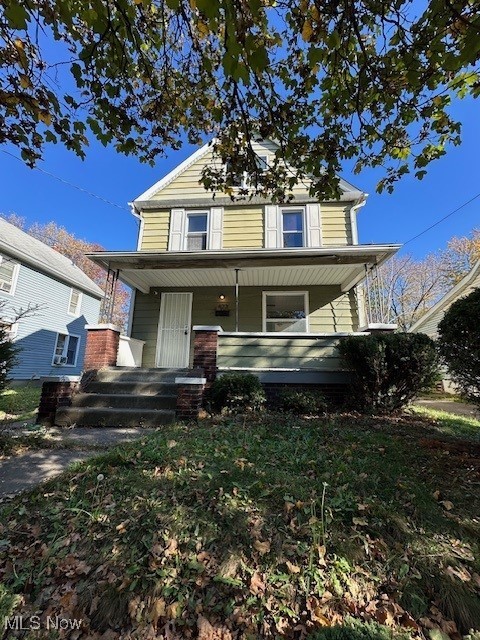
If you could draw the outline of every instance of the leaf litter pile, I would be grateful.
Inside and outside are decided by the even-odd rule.
[[[458,639],[480,626],[480,444],[439,435],[425,417],[369,418],[349,415],[310,419],[268,414],[259,416],[205,420],[198,426],[172,426],[91,460],[38,489],[3,506],[0,516],[0,616],[38,616],[43,625],[53,619],[81,620],[80,628],[39,632],[7,630],[5,637],[95,639],[233,640],[261,638],[323,638],[330,628],[361,621],[393,630],[388,637]]]

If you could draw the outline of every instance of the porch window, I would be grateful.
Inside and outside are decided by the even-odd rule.
[[[0,291],[6,293],[13,295],[14,293],[18,270],[19,265],[20,264],[0,254]]]
[[[282,246],[286,248],[304,247],[304,215],[302,209],[281,209],[282,235]]]
[[[269,332],[308,332],[307,322],[308,312],[308,293],[301,291],[291,292],[263,292],[263,330]]]
[[[186,249],[192,251],[207,250],[208,222],[208,212],[193,212],[187,214],[187,224],[186,245]]]
[[[53,360],[53,365],[60,365],[75,366],[77,358],[80,337],[72,334],[64,334],[58,333]]]

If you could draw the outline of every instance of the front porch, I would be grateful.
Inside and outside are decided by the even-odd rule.
[[[190,252],[102,252],[89,256],[134,289],[136,294],[128,339],[122,339],[124,351],[141,348],[142,354],[126,360],[121,357],[117,363],[154,368],[195,366],[195,326],[220,326],[217,360],[218,370],[254,370],[266,378],[272,370],[304,379],[313,371],[319,377],[339,378],[342,374],[335,353],[335,346],[342,336],[356,333],[367,328],[370,320],[365,308],[363,293],[357,286],[371,269],[395,253],[397,245],[356,245],[329,248],[240,251]]]

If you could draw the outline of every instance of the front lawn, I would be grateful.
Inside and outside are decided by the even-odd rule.
[[[405,631],[408,637],[460,637],[480,622],[480,539],[479,444],[442,434],[427,418],[409,415],[399,418],[365,418],[353,414],[306,420],[273,414],[254,418],[207,420],[196,427],[174,425],[134,443],[126,444],[83,464],[25,497],[18,497],[0,511],[0,610],[20,613],[82,620],[83,635],[67,634],[60,637],[87,638],[238,640],[260,638],[324,638],[323,630],[349,620],[370,621]]]
[[[27,385],[8,388],[0,392],[0,426],[17,421],[34,422],[40,399],[41,391],[41,387],[25,384]]]
[[[422,406],[415,406],[411,408],[414,414],[425,417],[440,434],[453,436],[475,441],[480,443],[480,420],[473,417],[462,415],[458,415]]]

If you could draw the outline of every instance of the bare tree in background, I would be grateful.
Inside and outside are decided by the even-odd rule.
[[[441,258],[435,254],[430,254],[423,260],[414,260],[410,255],[393,258],[379,267],[376,273],[372,274],[368,289],[368,298],[372,322],[397,323],[400,330],[407,331],[432,306],[440,299],[449,288],[442,271],[441,264]]]

